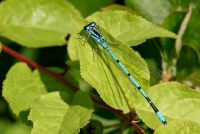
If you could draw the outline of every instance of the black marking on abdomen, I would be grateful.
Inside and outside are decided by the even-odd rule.
[[[132,75],[129,73],[126,74],[130,77]]]
[[[114,60],[118,63],[121,62],[117,59],[118,60]]]
[[[108,51],[109,51],[109,48],[108,47],[104,47],[105,50]]]

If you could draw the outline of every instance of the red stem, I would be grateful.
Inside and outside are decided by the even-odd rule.
[[[133,120],[134,119],[133,112],[134,114],[134,110],[132,109],[130,109],[130,113],[129,113],[130,115],[130,119]]]
[[[22,61],[35,68],[42,71],[51,76],[55,78],[61,82],[65,85],[72,89],[74,91],[78,91],[78,89],[71,84],[69,83],[60,76],[62,75],[59,75],[49,70],[38,64],[23,56],[18,53],[17,52],[2,44],[2,50],[5,52],[18,59],[21,61]]]
[[[11,49],[3,44],[1,44],[2,46],[2,50],[12,56],[16,58],[21,61],[22,61],[35,68],[46,73],[47,74],[53,77],[64,84],[65,85],[69,87],[71,89],[76,92],[77,91],[79,90],[74,86],[68,82],[64,79],[63,80],[62,74],[57,74],[47,69],[33,61],[32,61],[29,59],[21,55],[15,51]],[[126,121],[131,123],[134,127],[138,129],[138,131],[142,134],[144,134],[144,131],[134,122],[131,121],[133,120],[129,118],[125,115],[124,115],[122,111],[118,110],[117,110],[113,108],[101,101],[100,101],[93,97],[91,97],[94,102],[110,110],[122,118],[126,120]],[[66,71],[69,69],[64,70]],[[65,73],[67,72],[62,72]]]

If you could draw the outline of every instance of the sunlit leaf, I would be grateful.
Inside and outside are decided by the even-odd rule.
[[[58,46],[62,45],[66,43],[65,38],[67,34],[72,33],[74,29],[70,21],[70,15],[80,16],[79,12],[69,3],[63,0],[55,0],[51,1],[47,0],[36,0],[32,1],[28,0],[7,0],[0,3],[0,31],[2,32],[2,36],[6,37],[13,41],[18,43],[24,46],[35,48],[39,47],[52,46]]]
[[[158,37],[169,37],[176,38],[176,35],[173,33],[160,27],[155,25],[140,17],[135,15],[133,15],[125,11],[106,11],[104,12],[98,12],[90,16],[89,16],[87,20],[96,22],[99,26],[105,29],[114,37],[122,41],[127,43],[131,46],[135,46],[140,44],[146,40],[151,38]],[[120,24],[119,22],[120,19]]]
[[[42,134],[56,133],[61,134],[66,133],[71,134],[75,134],[79,132],[81,128],[87,124],[91,114],[93,110],[93,105],[92,101],[88,95],[88,94],[85,93],[80,91],[75,94],[75,95],[72,100],[69,95],[64,92],[55,92],[44,95],[37,99],[32,102],[31,105],[30,119],[34,122],[34,124],[32,132],[33,134],[44,133]]]
[[[18,63],[11,67],[11,68],[7,74],[6,78],[3,83],[3,97],[6,99],[14,113],[18,116],[24,111],[28,110],[30,107],[30,102],[35,99],[42,95],[52,91],[67,91],[70,95],[71,90],[67,90],[68,88],[64,85],[48,75],[40,72],[36,70],[32,72],[30,68],[24,63]],[[61,72],[62,71],[57,69],[57,71]]]
[[[186,86],[176,82],[168,82],[166,83],[159,84],[150,88],[148,94],[156,106],[164,116],[168,122],[179,119],[186,119],[193,122],[200,123],[200,119],[196,117],[199,115],[200,111],[200,105],[199,107],[200,101],[200,93]],[[163,125],[159,120],[158,118],[150,106],[147,104],[145,99],[141,100],[140,98],[140,103],[136,103],[138,104],[136,107],[136,111],[138,115],[146,125],[147,124],[150,128],[155,129],[162,125]]]
[[[179,120],[172,121],[170,122],[165,126],[160,127],[153,133],[156,134],[163,134],[172,133],[176,134],[174,133],[181,134],[196,134],[200,133],[200,124],[192,121],[188,120],[179,119]]]

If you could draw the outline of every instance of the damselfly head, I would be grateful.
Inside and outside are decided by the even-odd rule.
[[[94,22],[90,22],[92,23],[88,23],[88,24],[84,26],[84,31],[88,32],[89,31],[93,29],[96,25],[96,23]]]

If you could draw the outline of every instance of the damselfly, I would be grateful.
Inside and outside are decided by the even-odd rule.
[[[95,22],[92,22],[84,26],[84,32],[86,32],[88,36],[86,39],[85,43],[87,42],[90,37],[91,37],[98,43],[102,46],[106,53],[107,52],[109,54],[116,63],[126,75],[130,80],[137,88],[145,98],[150,105],[153,109],[160,120],[164,125],[167,124],[167,123],[164,117],[156,107],[150,99],[145,92],[138,83],[135,79],[129,72],[123,64],[119,60],[115,55],[109,48],[106,43],[106,41],[99,29],[95,27],[97,27]]]

